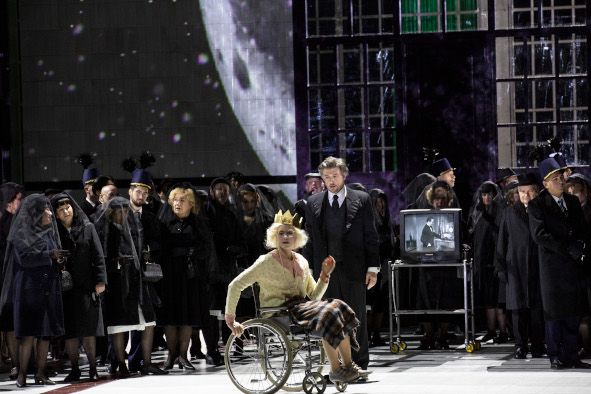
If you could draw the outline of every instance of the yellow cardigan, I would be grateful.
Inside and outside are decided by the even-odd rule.
[[[295,253],[296,260],[304,272],[303,277],[295,277],[274,258],[270,252],[259,257],[252,266],[241,273],[229,284],[228,288],[225,313],[234,315],[241,292],[246,288],[256,282],[259,284],[260,290],[259,299],[261,307],[272,307],[279,306],[289,299],[296,297],[309,297],[312,301],[321,299],[329,285],[320,280],[316,282],[313,277],[307,261],[301,254]]]

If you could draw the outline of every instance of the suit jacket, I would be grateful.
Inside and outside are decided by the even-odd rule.
[[[328,191],[315,194],[309,197],[305,210],[306,223],[305,227],[310,239],[303,251],[304,255],[308,261],[316,277],[320,274],[322,261],[328,256],[327,231],[339,231],[343,232],[344,261],[337,265],[336,270],[349,280],[364,282],[368,267],[380,267],[378,237],[375,226],[371,199],[368,193],[347,188],[347,193],[344,203],[346,207],[346,216],[344,229],[328,229],[325,224],[324,213],[329,206],[328,199]]]
[[[532,237],[537,244],[539,249],[540,279],[542,302],[546,320],[553,320],[581,315],[585,308],[586,302],[586,295],[582,278],[582,264],[571,257],[568,250],[578,240],[588,243],[588,231],[584,221],[584,215],[577,197],[564,193],[563,197],[569,214],[565,216],[549,192],[544,189],[528,206],[529,223]]]
[[[433,231],[431,227],[429,225],[425,224],[422,231],[421,236],[421,241],[423,245],[423,247],[427,247],[434,248],[434,242],[435,238],[440,238],[440,235]]]

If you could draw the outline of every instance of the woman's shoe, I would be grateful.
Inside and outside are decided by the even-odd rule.
[[[175,363],[177,359],[177,357],[172,356],[170,353],[169,354],[166,361],[165,362],[162,367],[165,370],[169,370],[173,369]],[[181,368],[179,364],[179,368]]]
[[[100,377],[97,372],[96,366],[94,367],[89,367],[89,377],[90,381],[96,381],[100,379]]]
[[[17,376],[16,381],[16,387],[21,388],[23,388],[27,386],[26,381],[26,376],[24,376],[21,380],[20,376]]]
[[[196,369],[190,361],[189,361],[184,357],[180,357],[178,358],[179,362],[179,367],[181,366],[186,369],[189,370],[193,371],[196,370]]]
[[[140,372],[142,376],[149,375],[149,374],[156,375],[165,375],[169,373],[167,370],[164,370],[159,368],[155,365],[150,363],[150,364],[146,365],[142,365],[140,368]]]
[[[129,377],[130,377],[130,373],[125,363],[126,362],[119,362],[118,365],[118,369],[117,378],[120,379],[125,379]]]
[[[34,380],[36,385],[55,385],[56,383],[50,379],[45,376],[37,375],[35,375]]]
[[[72,368],[71,372],[65,377],[63,381],[64,383],[68,383],[78,381],[80,380],[81,374],[80,369],[76,367],[77,368]]]

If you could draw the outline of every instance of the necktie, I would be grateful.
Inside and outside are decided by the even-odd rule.
[[[567,212],[567,209],[564,203],[564,201],[562,198],[558,200],[558,204],[564,215],[565,214],[566,216]]]
[[[337,195],[333,195],[333,200],[331,205],[333,209],[337,209],[339,208],[338,197]]]

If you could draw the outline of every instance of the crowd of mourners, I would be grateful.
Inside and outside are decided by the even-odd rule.
[[[361,325],[350,332],[354,359],[362,366],[334,372],[339,379],[364,376],[368,355],[357,358],[357,349],[386,344],[380,333],[388,316],[387,263],[399,257],[397,228],[390,214],[388,196],[380,189],[367,190],[360,183],[343,184],[348,172],[342,159],[328,158],[316,172],[305,175],[305,196],[293,205],[298,221],[294,228],[276,229],[293,223],[281,215],[292,208],[271,187],[246,183],[247,177],[236,172],[214,179],[206,191],[187,183],[168,180],[156,184],[145,167],[130,168],[131,182],[124,198],[113,179],[88,166],[83,173],[84,198],[78,201],[68,191],[56,190],[28,194],[21,185],[9,182],[0,185],[0,254],[3,258],[0,303],[0,328],[5,362],[10,362],[10,376],[20,388],[27,385],[27,374],[33,373],[35,384],[54,384],[51,377],[56,371],[46,367],[49,351],[54,358],[67,358],[70,366],[65,382],[80,381],[80,348],[86,353],[89,379],[98,380],[97,364],[108,365],[111,376],[124,379],[134,373],[161,375],[176,367],[193,371],[195,358],[217,367],[225,363],[219,347],[232,334],[241,334],[241,322],[255,315],[252,291],[227,295],[233,281],[244,282],[256,270],[273,245],[272,260],[310,282],[316,297],[335,298],[329,282],[347,283],[353,276],[337,269],[348,257],[345,235],[327,236],[325,248],[319,251],[319,234],[339,225],[354,232],[357,211],[368,200],[371,225],[363,224],[363,240],[373,261],[360,268],[360,283],[368,310],[351,305]],[[590,179],[572,171],[558,154],[539,163],[539,174],[500,170],[497,179],[483,182],[475,193],[464,224],[463,241],[472,245],[476,297],[487,329],[482,341],[515,342],[514,358],[549,357],[551,368],[589,368],[582,360],[591,352],[589,267],[585,263],[591,216]],[[429,172],[418,175],[401,194],[407,208],[443,209],[461,206],[454,191],[455,171],[446,158],[434,161]],[[434,268],[419,271],[418,277],[405,277],[405,300],[418,309],[453,309],[459,305],[456,271]],[[421,349],[449,348],[449,322],[435,317],[420,322]],[[168,349],[166,361],[158,366],[150,360],[153,351],[159,347]],[[335,255],[337,270],[325,268],[327,254]],[[308,253],[297,254],[293,251],[305,245],[308,236]],[[277,240],[269,240],[268,228],[275,228]],[[233,301],[230,314],[225,301]],[[317,285],[311,274],[319,275]],[[297,235],[299,241],[287,241]]]

